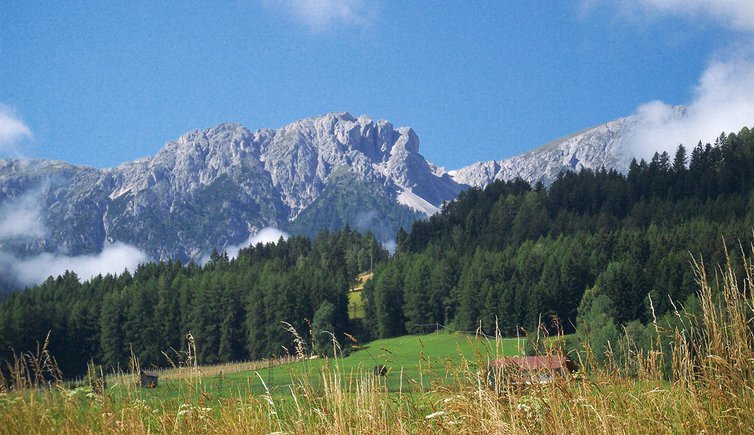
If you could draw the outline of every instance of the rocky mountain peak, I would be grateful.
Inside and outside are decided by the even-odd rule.
[[[272,226],[301,234],[314,235],[319,228],[335,229],[347,223],[362,230],[372,230],[385,240],[393,236],[399,225],[406,227],[418,216],[436,213],[443,202],[452,200],[467,186],[483,187],[497,179],[523,178],[533,183],[539,181],[548,184],[564,171],[607,168],[624,170],[630,157],[624,146],[638,120],[637,116],[622,118],[574,134],[509,159],[481,162],[449,173],[426,160],[419,152],[420,138],[410,127],[395,127],[389,122],[343,112],[335,112],[296,121],[277,129],[259,129],[253,132],[239,123],[226,123],[186,133],[168,142],[154,155],[106,169],[85,168],[46,160],[0,160],[0,204],[33,193],[44,227],[52,229],[44,238],[20,245],[14,254],[31,256],[44,252],[65,252],[70,255],[91,254],[101,251],[106,243],[121,242],[138,247],[154,260],[197,259],[214,249],[238,246],[261,229]],[[674,116],[683,116],[685,108],[674,108]]]
[[[456,182],[470,186],[482,188],[496,180],[510,180],[519,177],[531,183],[541,182],[549,186],[560,174],[566,171],[613,169],[623,172],[627,171],[630,160],[634,156],[630,143],[639,126],[647,122],[652,115],[640,112],[634,115],[617,119],[555,140],[525,153],[508,159],[475,163],[461,169],[448,172]],[[686,116],[687,109],[683,106],[674,106],[669,116],[680,118]]]
[[[415,132],[407,127],[396,128],[388,121],[380,120],[375,123],[371,117],[364,115],[355,117],[346,112],[336,112],[294,122],[266,136],[259,146],[262,151],[261,156],[266,171],[270,173],[272,183],[283,192],[283,200],[292,210],[292,220],[321,194],[328,182],[328,176],[341,168],[346,168],[362,180],[389,186],[398,191],[427,183],[439,183],[446,186],[427,200],[436,206],[443,201],[451,199],[460,189],[452,180],[436,175],[423,157],[418,154],[419,140]]]
[[[445,201],[452,200],[462,188],[446,175],[440,173],[419,154],[419,138],[413,130],[363,115],[356,117],[346,112],[335,112],[293,122],[281,128],[251,131],[239,123],[224,123],[209,128],[190,131],[166,143],[156,154],[106,169],[85,168],[45,160],[0,162],[0,200],[21,196],[43,185],[50,186],[40,193],[41,212],[47,227],[56,229],[47,238],[27,247],[26,256],[61,248],[74,255],[99,252],[106,243],[122,242],[141,248],[153,259],[196,259],[215,248],[237,245],[261,229],[270,226],[313,234],[317,228],[335,228],[347,222],[366,231],[376,224],[382,237],[393,237],[398,225],[408,226],[418,213],[431,214]],[[292,225],[303,214],[306,227]],[[355,210],[348,209],[354,200],[364,205]],[[390,222],[391,217],[400,216],[400,221]],[[367,196],[358,200],[354,195]]]

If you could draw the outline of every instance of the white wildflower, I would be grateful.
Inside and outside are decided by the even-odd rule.
[[[433,419],[434,418],[445,415],[445,412],[443,411],[438,411],[425,416],[425,420]]]

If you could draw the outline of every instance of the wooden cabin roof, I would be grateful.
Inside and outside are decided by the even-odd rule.
[[[521,369],[530,371],[545,370],[571,370],[572,363],[567,358],[560,356],[516,356],[500,358],[490,361],[489,365],[495,367],[516,367]]]

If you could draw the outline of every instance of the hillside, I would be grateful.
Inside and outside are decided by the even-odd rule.
[[[374,232],[382,242],[390,241],[398,228],[436,211],[443,202],[453,199],[464,188],[439,172],[419,154],[419,139],[412,129],[345,113],[332,113],[295,122],[276,130],[262,129],[252,132],[242,125],[229,123],[190,132],[166,144],[154,155],[103,170],[44,160],[0,160],[0,218],[34,223],[31,229],[0,235],[0,261],[8,271],[15,259],[33,260],[42,255],[73,257],[100,253],[110,247],[126,245],[138,249],[144,258],[159,261],[198,261],[214,250],[243,245],[264,228],[272,227],[292,233],[313,236],[320,229],[338,230],[345,225]]]
[[[586,169],[594,171],[613,169],[623,173],[627,172],[630,161],[635,155],[630,143],[633,136],[641,121],[638,114],[614,120],[555,140],[522,154],[507,159],[479,162],[449,173],[456,182],[470,186],[483,188],[496,180],[509,181],[520,178],[533,185],[540,182],[548,186],[560,175],[567,172],[576,172]],[[673,113],[674,118],[683,118],[686,114],[686,108],[682,106],[675,106]],[[660,144],[653,144],[657,150]]]
[[[538,329],[540,324],[553,333],[559,330],[580,332],[594,340],[592,352],[601,357],[607,342],[619,340],[622,328],[632,324],[637,344],[643,341],[641,331],[653,318],[668,315],[678,306],[696,310],[699,302],[695,300],[696,276],[691,264],[694,257],[708,267],[726,263],[723,242],[732,252],[749,243],[754,222],[750,199],[754,196],[754,134],[746,127],[740,133],[721,136],[715,144],[699,145],[688,152],[681,146],[674,157],[656,154],[651,161],[632,162],[626,175],[611,170],[561,174],[549,188],[534,188],[522,181],[496,181],[483,189],[470,189],[427,221],[416,222],[409,233],[399,233],[397,255],[375,269],[375,275],[362,292],[365,308],[365,324],[374,337],[390,337],[420,331],[423,324],[439,323],[466,330],[480,327],[489,334],[499,327],[505,336]],[[740,278],[745,271],[736,268]]]

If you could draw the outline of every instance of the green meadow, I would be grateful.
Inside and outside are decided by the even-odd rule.
[[[388,392],[412,392],[426,390],[434,384],[449,384],[453,382],[453,375],[461,365],[483,370],[489,360],[500,356],[521,354],[524,340],[510,339],[495,340],[466,334],[441,332],[422,335],[414,335],[373,341],[358,347],[346,357],[305,359],[283,364],[267,364],[255,370],[224,373],[208,367],[198,367],[194,370],[184,368],[182,376],[170,371],[165,372],[169,379],[158,381],[158,388],[134,390],[128,383],[135,382],[131,376],[114,377],[107,386],[113,396],[135,395],[144,400],[179,398],[186,394],[188,389],[195,390],[214,400],[248,394],[282,396],[290,395],[290,388],[306,379],[314,389],[321,387],[321,373],[337,371],[345,385],[358,378],[375,375],[375,367],[382,366],[387,372],[379,378]]]

